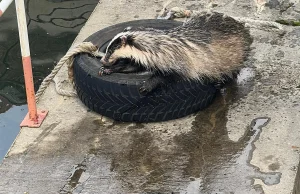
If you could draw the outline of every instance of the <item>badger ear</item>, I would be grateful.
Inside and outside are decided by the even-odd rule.
[[[120,37],[121,39],[121,45],[123,46],[127,44],[127,36],[124,35]]]

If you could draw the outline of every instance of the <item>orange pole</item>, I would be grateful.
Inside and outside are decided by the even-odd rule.
[[[28,36],[27,25],[26,19],[25,10],[24,0],[15,0],[16,6],[18,25],[19,34],[22,57],[23,68],[24,72],[24,76],[26,88],[27,102],[28,104],[29,118],[36,123],[37,121],[37,111],[35,101],[35,97],[33,79],[31,60]]]
[[[23,64],[24,76],[25,80],[26,92],[28,108],[29,118],[36,123],[38,122],[37,117],[38,119],[36,104],[35,99],[35,95],[33,79],[32,66],[31,61],[31,57],[29,56],[22,57]]]
[[[32,66],[31,61],[29,44],[28,35],[27,24],[26,20],[25,7],[24,0],[15,0],[17,17],[18,23],[18,27],[20,42],[22,56],[22,60],[24,73],[25,84],[26,88],[26,92],[28,107],[28,113],[24,119],[21,124],[21,126],[35,127],[39,127],[46,116],[48,112],[49,111],[37,111],[36,103],[35,99],[35,95],[33,79]]]

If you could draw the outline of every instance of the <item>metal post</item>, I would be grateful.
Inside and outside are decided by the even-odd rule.
[[[14,0],[2,0],[0,3],[0,18],[12,2]]]
[[[25,81],[27,99],[28,107],[28,113],[25,118],[21,124],[21,126],[35,127],[39,127],[47,114],[47,111],[42,111],[38,112],[36,107],[35,96],[32,68],[31,61],[29,44],[27,26],[24,0],[15,0],[16,10],[18,23],[18,27],[20,42],[22,57],[23,68]]]

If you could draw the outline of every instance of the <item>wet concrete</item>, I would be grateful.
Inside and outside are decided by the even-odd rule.
[[[83,193],[87,192],[114,193],[262,193],[263,191],[260,185],[254,185],[254,179],[260,179],[267,185],[279,184],[281,172],[261,172],[258,167],[251,164],[252,154],[255,149],[254,144],[258,139],[265,125],[272,121],[268,118],[256,118],[251,122],[238,142],[231,141],[228,137],[228,132],[225,126],[227,121],[226,116],[229,106],[234,102],[245,96],[252,90],[253,84],[252,70],[247,69],[242,72],[238,81],[228,85],[223,93],[218,96],[214,104],[204,111],[197,113],[195,118],[191,117],[191,128],[183,134],[181,131],[180,120],[173,123],[172,130],[165,128],[157,129],[155,124],[137,124],[113,122],[107,124],[88,111],[89,116],[85,119],[80,121],[78,126],[74,126],[70,134],[60,131],[54,132],[61,134],[55,138],[55,145],[50,141],[46,140],[61,123],[57,123],[50,126],[37,138],[35,144],[27,149],[26,158],[22,157],[23,162],[29,159],[36,158],[35,168],[25,169],[24,174],[30,179],[46,166],[40,162],[45,160],[57,167],[55,172],[50,172],[55,178],[62,172],[68,174],[68,178],[60,183],[59,193]],[[77,158],[79,162],[75,164],[69,163],[70,161],[63,159],[67,155],[72,155],[73,159]],[[35,192],[29,186],[28,192]],[[85,157],[80,161],[80,155]],[[101,184],[95,184],[100,180]],[[40,144],[44,144],[41,149]],[[64,165],[64,169],[59,168]],[[236,95],[237,91],[240,96]],[[4,167],[8,168],[4,163]]]
[[[10,152],[0,167],[0,176],[6,178],[0,179],[0,193],[108,193],[156,193],[220,194],[245,193],[288,194],[292,192],[297,182],[296,175],[299,162],[300,123],[299,94],[299,47],[296,40],[300,37],[297,28],[288,27],[286,35],[255,29],[250,29],[254,39],[253,48],[249,61],[236,82],[229,84],[208,108],[193,115],[167,122],[138,124],[115,122],[89,111],[78,99],[63,97],[56,94],[54,85],[50,84],[38,106],[51,110],[41,129],[23,128]],[[153,18],[161,8],[163,1],[126,1],[114,2],[103,0],[86,26],[78,36],[76,41],[82,41],[89,35],[101,28],[117,23],[138,18]],[[256,2],[242,1],[214,1],[217,10],[236,16],[246,16],[272,20],[278,17],[286,17],[290,11],[297,16],[299,7],[290,8],[282,14],[279,9],[266,7],[259,15]],[[170,6],[181,6],[206,7],[206,1],[177,1]],[[56,76],[66,80],[66,68]]]

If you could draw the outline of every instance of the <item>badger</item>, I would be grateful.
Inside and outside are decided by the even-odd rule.
[[[239,22],[232,18],[221,13],[215,12],[203,12],[194,16],[185,22],[181,26],[166,30],[161,30],[141,27],[134,29],[127,28],[112,39],[108,45],[105,54],[101,60],[103,67],[99,73],[101,75],[119,72],[127,73],[140,71],[141,69],[150,71],[153,75],[143,83],[139,90],[142,94],[146,94],[152,91],[159,86],[167,83],[175,77],[190,81],[202,81],[206,79],[215,80],[223,80],[227,76],[232,77],[232,74],[241,68],[249,52],[252,41],[248,28],[245,27],[244,23]],[[119,62],[123,59],[123,63]]]

